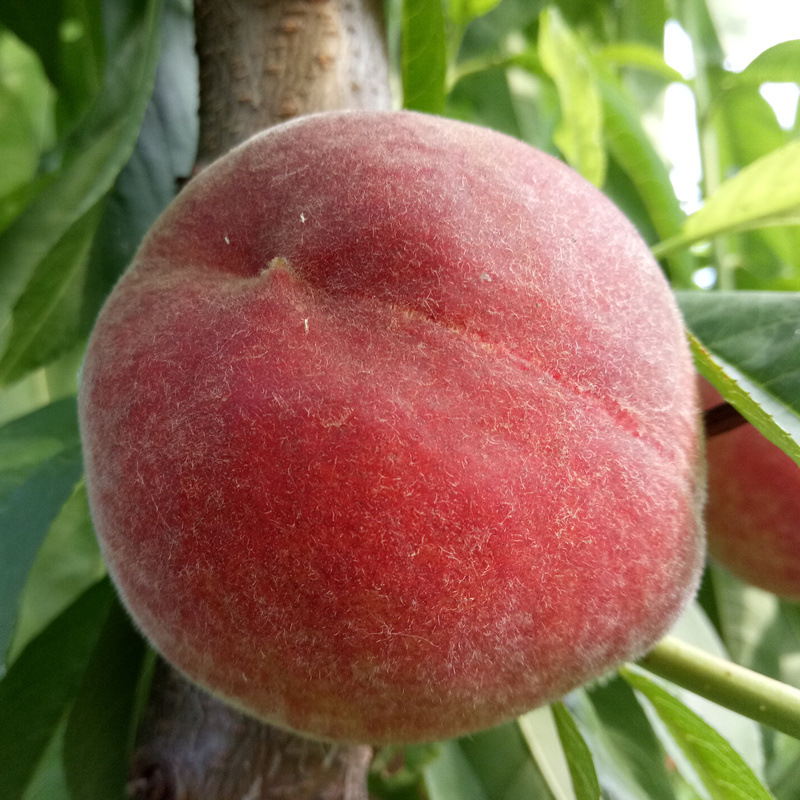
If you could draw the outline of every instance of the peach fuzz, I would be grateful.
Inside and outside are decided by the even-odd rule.
[[[602,194],[559,161],[506,136],[467,124],[406,112],[343,112],[310,116],[260,133],[197,176],[156,223],[99,316],[86,356],[79,404],[89,492],[96,530],[113,579],[138,626],[165,658],[194,681],[267,722],[322,739],[376,743],[433,740],[487,727],[555,698],[652,647],[693,596],[703,561],[701,453],[693,366],[671,290],[634,228]]]
[[[744,581],[786,598],[800,602],[800,466],[749,423],[725,433],[709,438],[707,445],[708,477],[708,499],[706,514],[709,552],[713,559]],[[710,384],[701,380],[702,407],[708,409],[724,401]]]

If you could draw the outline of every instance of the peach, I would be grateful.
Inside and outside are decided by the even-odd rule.
[[[800,467],[749,423],[708,439],[707,446],[708,476],[708,501],[706,512],[709,552],[713,559],[744,581],[789,599],[800,601]],[[700,388],[703,407],[708,409],[724,401],[710,384],[702,379]]]
[[[463,123],[405,112],[343,112],[309,116],[259,134],[198,175],[156,223],[99,316],[86,356],[79,404],[91,509],[110,572],[133,618],[162,655],[194,681],[267,722],[320,738],[379,743],[438,739],[485,727],[553,699],[652,646],[692,597],[704,557],[696,386],[682,323],[667,282],[631,225],[603,195],[560,162],[511,138]]]

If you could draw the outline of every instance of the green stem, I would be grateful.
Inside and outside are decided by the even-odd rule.
[[[800,691],[792,687],[689,645],[668,635],[658,643],[655,648],[637,663],[649,671],[703,697],[765,725],[800,739]]]

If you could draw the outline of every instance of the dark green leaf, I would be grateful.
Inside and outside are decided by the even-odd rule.
[[[134,628],[126,612],[115,597],[85,672],[68,720],[64,743],[64,766],[69,787],[74,797],[83,800],[123,800],[125,782],[135,730],[137,694],[146,648],[144,641]]]
[[[8,652],[8,662],[13,661],[29,642],[36,636],[83,592],[105,575],[105,567],[94,532],[89,512],[85,482],[80,481],[52,524],[27,576],[21,598],[11,646]]]
[[[800,464],[800,334],[800,294],[775,292],[678,292],[677,296],[688,327],[696,338],[692,342],[698,369],[746,417],[768,438]]]
[[[665,764],[665,754],[645,714],[630,688],[621,679],[616,678],[593,687],[588,691],[582,688],[565,697],[565,705],[573,713],[593,757],[600,786],[607,795],[621,800],[643,800],[648,797],[663,800],[677,800]]]
[[[447,61],[447,44],[444,15],[441,0],[403,0],[401,43],[402,53],[403,108],[431,113],[440,113],[444,107]]]
[[[624,668],[620,671],[626,681],[645,696],[695,769],[714,800],[771,800],[772,796],[758,780],[750,768],[724,738],[687,707],[655,683],[632,669]]]
[[[83,311],[83,329],[88,330],[93,323],[100,305],[132,259],[145,233],[175,195],[180,179],[187,179],[191,174],[196,152],[198,128],[197,107],[199,91],[192,15],[181,0],[166,0],[162,24],[162,45],[152,98],[147,107],[133,154],[117,179],[105,203],[105,209],[93,243]]]
[[[3,755],[3,767],[0,771],[0,796],[5,800],[20,800],[79,685],[114,597],[109,580],[105,579],[88,590],[23,651],[0,682],[0,751]]]
[[[74,346],[81,333],[82,309],[85,281],[90,250],[102,209],[102,201],[70,227],[62,238],[42,260],[12,311],[13,334],[6,352],[0,360],[0,385],[15,382],[31,371],[50,362]]]
[[[126,6],[128,17],[122,19],[110,42],[113,56],[108,65],[102,92],[86,118],[70,138],[64,150],[63,165],[44,190],[0,236],[0,351],[5,352],[13,338],[25,334],[13,326],[12,310],[49,253],[72,227],[92,209],[109,189],[133,150],[141,120],[152,89],[158,50],[160,0],[149,0]]]
[[[576,800],[600,800],[600,786],[591,753],[572,716],[563,703],[559,702],[552,705],[553,713],[562,747],[566,756]]]
[[[82,473],[81,451],[79,447],[70,447],[47,460],[31,475],[27,481],[12,492],[0,507],[0,562],[2,569],[0,573],[0,653],[4,653],[9,643],[21,593],[28,573],[38,550],[48,531],[51,524],[71,494]]]
[[[79,443],[78,419],[75,399],[70,397],[50,404],[0,426],[0,504],[4,503],[10,492],[23,483],[44,460],[56,454],[65,448]]]
[[[17,36],[37,53],[52,83],[58,87],[60,77],[60,38],[59,29],[64,15],[64,0],[28,0],[24,3],[14,0],[0,0],[0,23],[8,27]]]

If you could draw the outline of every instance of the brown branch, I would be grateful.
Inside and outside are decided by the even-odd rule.
[[[147,712],[140,733],[140,742],[133,758],[128,794],[134,800],[281,800],[367,800],[365,775],[371,759],[371,748],[364,746],[339,746],[313,741],[263,724],[234,710],[189,683],[161,661],[157,666]]]
[[[391,107],[382,7],[378,0],[195,0],[195,21],[200,69],[200,142],[197,162],[200,168],[259,130],[297,116],[320,111],[344,109],[383,109]]]
[[[292,117],[319,111],[352,108],[389,109],[391,105],[381,0],[195,0],[195,21],[200,72],[200,139],[195,172],[258,131]],[[274,728],[238,712],[186,681],[166,664],[160,663],[155,673],[146,712],[131,765],[128,795],[136,800],[367,800],[366,777],[372,753],[370,746],[340,746],[312,741]]]

